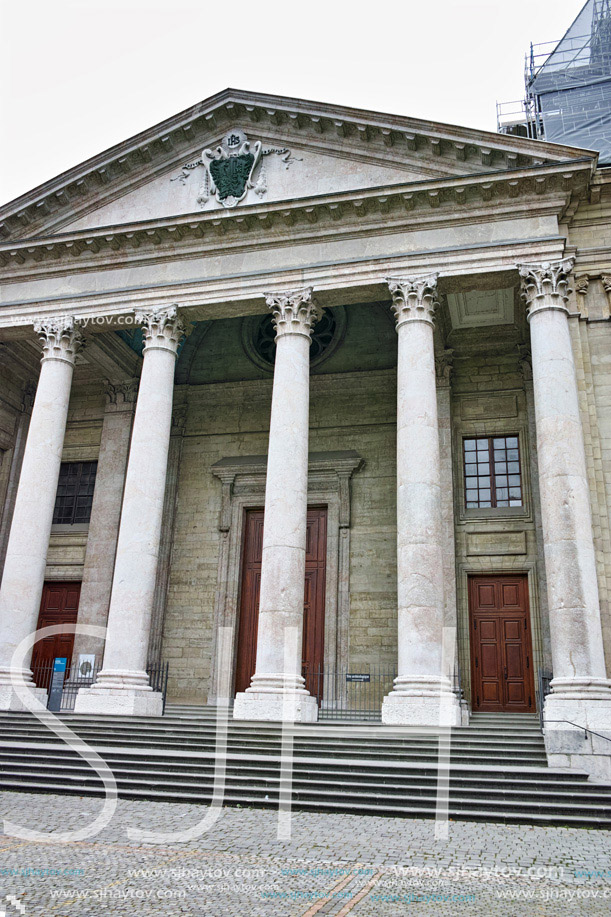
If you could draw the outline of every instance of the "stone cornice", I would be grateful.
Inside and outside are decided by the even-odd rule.
[[[334,474],[350,476],[361,469],[364,465],[364,461],[358,452],[351,450],[332,452],[310,452],[308,459],[309,474]],[[212,473],[224,483],[233,484],[236,477],[244,475],[250,477],[256,476],[265,478],[267,466],[267,455],[253,455],[224,458],[216,462],[211,468]]]
[[[410,158],[413,153],[420,154],[434,169],[436,163],[451,171],[478,171],[512,170],[587,157],[591,171],[598,161],[595,153],[568,147],[413,119],[286,98],[226,90],[79,165],[0,208],[0,238],[12,238],[39,233],[43,227],[82,212],[84,203],[93,196],[99,205],[125,192],[136,176],[145,169],[149,179],[199,146],[207,145],[226,128],[237,123],[254,126],[262,133],[287,131],[295,143],[300,137],[325,138],[330,144],[339,143],[343,151],[349,153],[351,146],[378,152],[381,158]]]
[[[523,215],[554,213],[561,219],[575,210],[588,185],[590,174],[590,160],[585,159],[574,162],[542,166],[533,169],[421,181],[248,206],[238,210],[201,212],[165,219],[22,239],[13,243],[0,243],[0,266],[16,268],[16,272],[52,269],[67,261],[72,271],[77,258],[79,268],[116,266],[117,251],[121,251],[136,259],[154,258],[175,257],[178,246],[188,257],[190,245],[195,255],[201,255],[203,247],[227,246],[235,242],[240,245],[269,244],[284,240],[289,230],[291,243],[298,238],[320,238],[325,231],[337,235],[343,231],[353,233],[382,224],[387,232],[391,226],[410,224],[416,211],[419,223],[478,222]]]

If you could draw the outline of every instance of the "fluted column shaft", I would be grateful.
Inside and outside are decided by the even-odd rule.
[[[442,527],[441,480],[433,327],[436,298],[436,275],[423,278],[389,279],[398,334],[397,393],[397,573],[398,611],[398,675],[392,692],[384,699],[382,717],[385,723],[439,723],[441,714],[451,725],[458,722],[459,708],[447,674],[443,672],[444,570]],[[453,665],[453,658],[445,663]]]
[[[277,346],[274,373],[266,484],[256,669],[250,688],[237,696],[234,708],[234,717],[273,720],[282,720],[284,698],[287,693],[293,696],[297,720],[316,720],[317,704],[305,688],[301,670],[307,512],[309,407],[310,333],[319,313],[311,298],[312,291],[307,289],[286,294],[269,294],[266,298],[274,320]],[[293,643],[290,658],[285,657],[285,638],[290,627],[297,638]]]
[[[151,692],[146,672],[147,652],[161,532],[166,473],[171,425],[175,365],[178,347],[183,335],[183,327],[174,308],[147,313],[136,313],[144,332],[144,355],[127,469],[107,627],[103,666],[93,687],[79,692],[75,709],[81,713],[161,714],[161,697]]]
[[[0,709],[18,709],[20,704],[10,687],[10,664],[16,646],[27,636],[36,630],[45,575],[46,561],[57,489],[76,353],[83,342],[76,322],[70,318],[59,317],[38,323],[35,328],[43,343],[41,368],[23,460],[0,590]],[[25,669],[24,676],[31,683],[31,672]]]
[[[579,409],[577,381],[569,327],[567,304],[569,290],[568,277],[572,267],[572,258],[552,263],[518,265],[522,279],[523,296],[527,301],[531,340],[533,382],[544,549],[548,592],[553,668],[553,703],[582,697],[611,699],[605,666],[588,480],[583,433]]]

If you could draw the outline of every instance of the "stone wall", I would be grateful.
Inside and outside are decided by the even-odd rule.
[[[162,655],[171,664],[170,695],[201,702],[207,697],[219,545],[220,482],[211,472],[212,465],[224,457],[266,454],[271,394],[271,379],[190,387],[179,479],[175,529]],[[395,372],[391,370],[312,377],[310,451],[357,450],[366,465],[352,480],[350,662],[368,661],[394,665],[396,657]]]
[[[537,526],[538,494],[533,458],[536,447],[532,419],[532,402],[528,395],[528,372],[524,372],[523,349],[518,348],[520,338],[516,330],[497,329],[497,343],[491,344],[489,335],[472,334],[465,340],[455,335],[456,350],[452,380],[452,407],[457,586],[458,647],[463,690],[470,700],[471,668],[469,632],[468,578],[470,574],[527,573],[529,583],[529,596],[535,670],[551,666],[551,657],[545,591],[541,584],[544,574],[540,533]],[[523,507],[465,509],[462,441],[465,436],[517,435],[519,439],[522,474]]]
[[[96,461],[98,457],[104,405],[102,384],[79,384],[77,380],[72,389],[62,458],[63,462]],[[82,580],[88,529],[88,525],[74,525],[72,526],[53,526],[47,559],[46,580]]]

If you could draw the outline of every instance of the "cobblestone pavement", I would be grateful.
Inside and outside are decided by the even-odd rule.
[[[225,808],[210,831],[188,842],[145,843],[127,838],[128,827],[167,832],[182,831],[200,821],[206,810],[194,805],[119,800],[112,822],[94,838],[68,843],[3,835],[0,840],[0,914],[53,917],[98,917],[102,915],[186,915],[252,917],[267,915],[283,917],[393,917],[400,914],[445,915],[551,915],[608,915],[611,911],[611,831],[449,822],[447,839],[435,840],[435,821],[293,812],[290,840],[278,840],[279,816],[272,810]],[[75,830],[89,822],[102,810],[100,799],[3,792],[0,796],[0,817],[27,828],[45,832]]]

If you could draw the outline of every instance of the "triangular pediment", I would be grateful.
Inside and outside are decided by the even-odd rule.
[[[323,197],[333,194],[468,177],[485,176],[596,157],[589,151],[419,120],[297,100],[227,90],[59,176],[0,209],[1,239],[5,241],[159,220],[217,210],[246,210],[249,206]]]
[[[216,188],[200,151],[196,151],[184,161],[190,168],[174,168],[88,213],[72,223],[63,225],[62,231],[73,231],[167,218],[198,212],[243,208],[250,205],[276,202],[422,180],[425,172],[355,157],[329,155],[303,145],[284,146],[285,138],[260,141],[262,153],[253,170],[250,182],[245,182],[243,198],[236,205],[234,197],[227,206],[220,197],[223,188]],[[256,134],[249,132],[247,142],[254,145]]]

